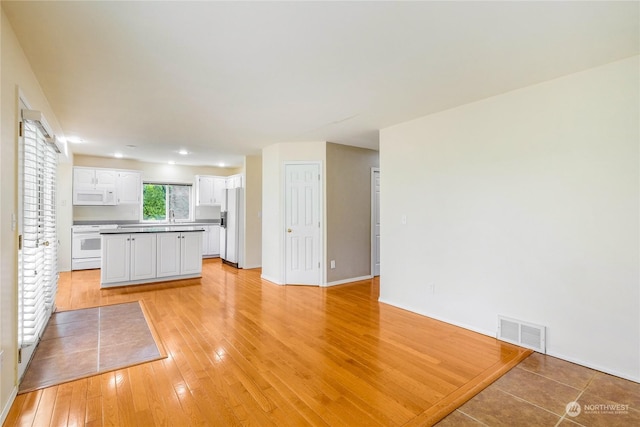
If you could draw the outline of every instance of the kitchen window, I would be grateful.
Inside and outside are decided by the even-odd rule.
[[[191,204],[192,185],[152,183],[143,183],[143,190],[142,222],[169,222],[173,220],[178,222],[192,220],[192,202]]]

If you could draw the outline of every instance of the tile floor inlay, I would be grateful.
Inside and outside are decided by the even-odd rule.
[[[163,357],[150,329],[139,302],[131,302],[86,309],[58,312],[54,313],[48,323],[37,349],[20,385],[19,394],[81,378],[137,364],[159,359]]]
[[[640,425],[640,384],[600,372],[556,358],[538,353],[534,353],[514,368],[438,423],[437,427],[454,426],[527,426],[556,427],[560,426],[607,427]],[[574,409],[570,414],[569,407]]]

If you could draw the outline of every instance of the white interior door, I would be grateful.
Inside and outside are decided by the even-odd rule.
[[[320,285],[320,245],[320,164],[285,164],[285,284]]]
[[[372,219],[371,217],[372,224],[372,276],[380,276],[380,170],[377,168],[372,168]]]

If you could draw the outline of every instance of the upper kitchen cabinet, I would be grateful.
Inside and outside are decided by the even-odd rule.
[[[226,187],[226,178],[216,176],[196,175],[196,204],[199,206],[207,206],[220,205],[223,203],[223,199],[225,195],[224,191]]]
[[[226,178],[226,188],[228,189],[243,188],[243,178],[242,174],[238,174],[236,175],[232,175]]]
[[[142,173],[138,171],[119,171],[117,174],[117,194],[118,204],[139,204],[141,200],[142,186]]]
[[[80,167],[74,167],[73,172],[73,204],[82,206],[93,205],[139,204],[142,190],[142,175],[140,171],[135,171],[112,169]]]
[[[89,188],[93,189],[108,188],[112,188],[116,186],[117,173],[115,170],[80,167],[74,167],[73,176],[73,184],[75,188]]]

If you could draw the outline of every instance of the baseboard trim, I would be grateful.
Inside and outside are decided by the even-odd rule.
[[[637,383],[640,383],[640,377],[634,377],[630,375],[623,373],[613,369],[584,361],[580,359],[575,358],[566,356],[562,354],[547,350],[546,355],[550,356],[573,363],[579,365],[595,370],[602,372],[621,378]]]
[[[16,399],[18,388],[14,387],[4,408],[3,409],[2,413],[0,415],[0,425],[4,425],[4,423],[7,417],[12,405]]]
[[[553,357],[582,366],[635,382],[640,384],[640,378],[617,371],[608,367],[602,366],[579,359],[567,356],[553,351],[553,349],[547,348],[546,355]],[[489,331],[471,326],[463,323],[452,321],[449,319],[438,316],[435,316],[425,312],[420,311],[408,306],[399,305],[379,297],[379,302],[418,314],[424,316],[468,330],[497,339],[495,331]]]
[[[337,281],[329,282],[321,286],[326,287],[327,287],[339,285],[354,282],[365,280],[368,280],[373,278],[373,276],[369,275],[365,275],[367,276],[363,276],[345,279]]]
[[[262,264],[259,264],[255,265],[248,265],[241,267],[244,269],[255,269],[263,267],[260,265]]]
[[[279,286],[283,285],[285,284],[280,282],[280,281],[270,277],[263,274],[260,275],[261,279],[262,279]]]

